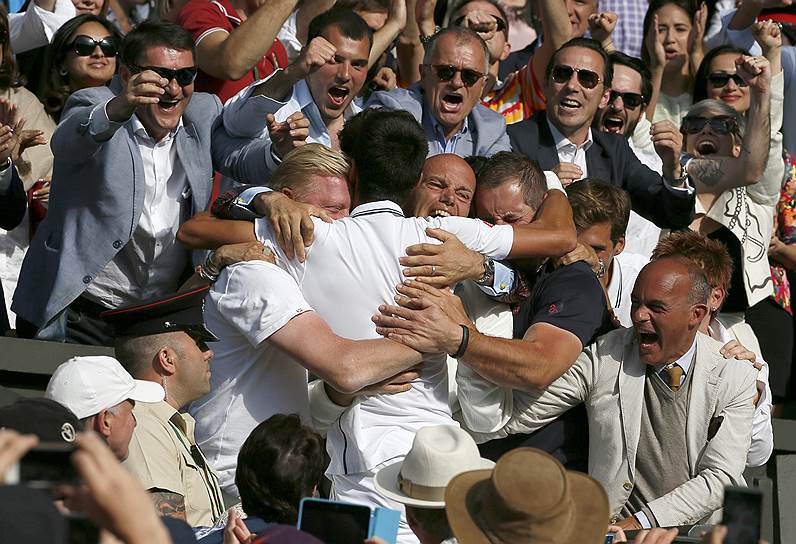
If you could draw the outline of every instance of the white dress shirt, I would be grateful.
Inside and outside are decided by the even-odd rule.
[[[547,119],[547,122],[554,140],[559,162],[573,163],[581,169],[582,175],[579,179],[588,178],[588,171],[586,157],[586,151],[590,148],[593,143],[591,127],[588,129],[588,133],[585,141],[580,146],[573,143],[568,139]]]
[[[190,213],[190,190],[184,169],[178,157],[174,139],[178,131],[184,130],[181,119],[177,128],[158,142],[148,135],[144,127],[135,115],[126,123],[115,123],[108,119],[104,103],[93,110],[89,123],[89,131],[96,140],[107,140],[122,126],[129,131],[141,156],[145,183],[145,192],[141,216],[130,240],[92,281],[84,293],[87,298],[103,306],[114,307],[138,302],[177,290],[179,278],[188,263],[189,251],[176,240],[177,229]]]
[[[275,237],[269,223],[261,218],[254,223],[258,239],[272,248],[277,257],[277,263],[297,281],[306,300],[327,322],[336,334],[351,339],[378,338],[371,317],[380,304],[394,304],[395,287],[404,279],[398,259],[408,246],[419,243],[440,243],[426,234],[427,227],[442,228],[454,234],[469,248],[498,260],[505,258],[513,245],[513,229],[506,225],[489,226],[478,220],[456,217],[432,218],[404,218],[401,208],[393,202],[381,201],[360,205],[353,210],[351,216],[328,223],[313,218],[315,227],[313,244],[308,248],[305,262],[289,260],[275,242]],[[409,450],[415,433],[421,427],[438,424],[455,425],[448,402],[447,366],[444,353],[425,356],[421,378],[415,381],[411,390],[399,395],[381,395],[368,397],[354,404],[332,426],[326,439],[331,462],[327,472],[332,475],[364,473],[386,461],[403,457]]]
[[[75,17],[76,13],[75,7],[71,0],[56,0],[53,12],[42,9],[31,1],[26,11],[21,13],[13,13],[8,15],[9,23],[10,43],[15,54],[19,54],[36,48],[48,45],[51,41],[56,31],[66,22]]]

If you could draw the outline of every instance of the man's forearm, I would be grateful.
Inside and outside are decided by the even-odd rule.
[[[577,243],[577,236],[572,217],[572,211],[566,196],[560,190],[548,191],[547,196],[537,213],[535,220],[528,225],[514,225],[514,240],[509,257],[526,257],[530,256],[549,257],[560,257],[573,250]]]
[[[751,26],[755,21],[761,10],[761,5],[757,2],[753,0],[749,0],[739,4],[737,9],[728,26],[729,30],[742,30]]]
[[[544,40],[541,46],[529,60],[530,66],[538,81],[544,81],[544,72],[549,61],[553,55],[564,43],[570,39],[572,31],[565,4],[559,0],[542,0],[540,3]]]
[[[473,325],[470,329],[470,339],[464,355],[459,360],[487,380],[502,387],[520,390],[542,389],[559,376],[552,376],[545,356],[537,350],[533,343],[525,340],[493,337],[479,333]]]
[[[386,379],[418,364],[422,361],[422,355],[414,350],[391,340],[382,339],[376,340],[355,340],[341,339],[339,346],[328,353],[328,360],[333,362],[334,368],[328,368],[328,372],[321,369],[316,369],[316,374],[333,388],[343,393],[351,394],[363,388]]]
[[[277,71],[272,77],[255,87],[251,93],[251,97],[258,96],[264,96],[280,102],[284,102],[290,98],[295,84],[306,76],[301,75],[298,70],[293,64],[284,69]]]

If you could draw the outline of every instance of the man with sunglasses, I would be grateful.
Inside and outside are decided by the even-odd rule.
[[[21,317],[20,334],[27,337],[112,346],[112,329],[98,316],[102,311],[178,290],[180,279],[190,270],[191,254],[174,239],[180,224],[194,213],[207,207],[214,169],[211,158],[211,128],[222,107],[213,95],[192,93],[196,71],[193,42],[184,29],[169,22],[146,22],[127,35],[122,46],[120,71],[109,87],[86,88],[71,95],[51,143],[55,159],[54,176],[63,181],[62,192],[54,188],[47,217],[38,230],[24,261],[14,302],[15,312]]]
[[[664,178],[641,163],[630,149],[626,139],[620,136],[591,130],[592,123],[599,107],[606,105],[610,95],[612,71],[608,55],[597,41],[586,38],[574,38],[557,51],[547,68],[545,91],[547,98],[547,109],[522,122],[509,127],[509,133],[514,149],[539,162],[543,169],[556,171],[560,178],[574,181],[587,177],[599,177],[627,190],[631,195],[637,212],[648,217],[661,228],[683,228],[689,224],[693,214],[694,200],[693,189],[686,187],[679,162],[681,137],[674,129],[658,142],[658,151],[664,154]]]
[[[366,106],[408,111],[422,125],[427,137],[430,156],[445,153],[452,153],[464,157],[472,155],[490,156],[497,152],[511,150],[503,117],[480,103],[488,77],[489,61],[489,48],[479,34],[469,29],[453,26],[437,33],[428,41],[421,69],[421,80],[408,88],[375,92]]]
[[[147,490],[161,515],[182,519],[192,526],[212,526],[225,511],[217,476],[196,443],[194,432],[195,421],[189,414],[180,412],[189,404],[210,392],[210,361],[214,354],[206,343],[219,340],[203,323],[203,302],[209,286],[178,294],[174,293],[131,306],[103,312],[102,318],[113,326],[117,336],[115,347],[116,358],[134,379],[160,384],[165,391],[165,398],[158,403],[137,403],[133,409],[137,425],[130,441],[128,456],[124,462],[125,466]]]

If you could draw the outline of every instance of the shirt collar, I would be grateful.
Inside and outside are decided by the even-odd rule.
[[[404,214],[400,206],[393,202],[388,200],[377,201],[365,203],[358,206],[352,210],[350,217],[359,217],[367,215],[372,215],[378,213],[387,213],[398,216],[404,217]]]
[[[133,133],[137,136],[143,139],[149,140],[154,142],[154,139],[149,134],[135,113],[131,118],[131,120]],[[162,142],[173,138],[179,131],[184,126],[182,117],[180,117],[176,128],[167,134],[161,141]]]
[[[429,119],[434,132],[435,137],[441,142],[448,141],[445,137],[445,133],[443,128],[436,118],[432,115],[430,111],[426,109],[424,104],[424,113]],[[451,136],[450,141],[469,132],[469,115],[464,118],[462,126],[458,132]]]
[[[564,148],[569,146],[573,146],[577,148],[582,148],[585,152],[590,148],[593,143],[592,132],[589,127],[586,139],[582,145],[578,146],[565,137],[550,121],[549,118],[546,119],[555,143],[556,150],[559,151]]]
[[[668,369],[676,364],[681,367],[683,371],[683,375],[687,375],[690,369],[691,364],[693,360],[696,349],[697,337],[695,336],[693,343],[687,352],[675,361],[666,365],[662,365],[656,368],[656,371],[659,375],[664,369]]]

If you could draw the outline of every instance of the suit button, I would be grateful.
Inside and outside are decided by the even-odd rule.
[[[91,281],[91,277],[87,275],[83,277],[82,280],[84,284],[89,284]]]
[[[112,245],[113,245],[114,248],[117,249],[121,248],[122,244],[121,240],[115,240]]]
[[[631,482],[627,481],[623,484],[623,488],[628,491],[629,491],[633,488],[633,484]]]

